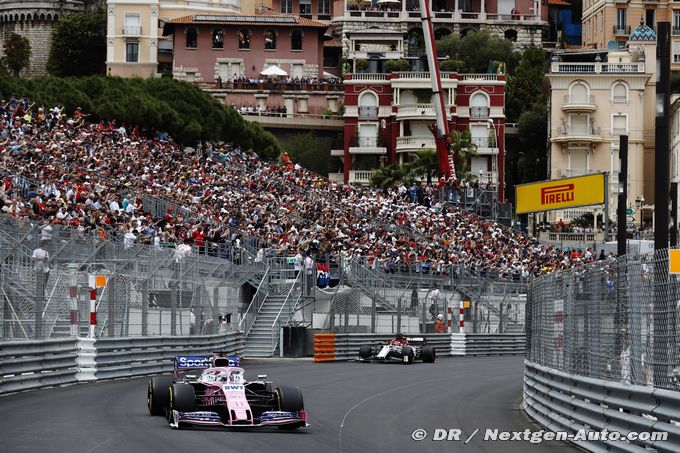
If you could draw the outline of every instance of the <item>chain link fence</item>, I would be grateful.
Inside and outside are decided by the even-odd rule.
[[[527,357],[530,361],[571,374],[680,391],[680,354],[678,337],[678,311],[680,307],[680,285],[676,275],[670,275],[668,250],[663,250],[647,255],[634,255],[600,261],[576,268],[542,276],[530,284],[527,311]]]
[[[0,295],[2,302],[0,313],[0,337],[4,339],[38,339],[83,334],[89,331],[91,298],[96,306],[96,336],[174,335],[215,334],[219,329],[228,330],[227,322],[233,313],[235,323],[239,306],[238,287],[244,282],[258,282],[264,272],[264,264],[258,262],[243,249],[229,244],[218,244],[208,247],[179,250],[172,244],[147,245],[132,243],[118,243],[101,238],[98,231],[87,232],[77,229],[19,221],[10,216],[0,216]],[[220,325],[220,315],[225,321]]]

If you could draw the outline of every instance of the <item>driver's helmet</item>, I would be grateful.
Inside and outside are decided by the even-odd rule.
[[[443,314],[438,314],[437,318],[438,320],[442,320],[443,318]]]
[[[217,381],[220,382],[228,382],[229,378],[229,373],[228,373],[225,371],[221,371],[217,376]]]

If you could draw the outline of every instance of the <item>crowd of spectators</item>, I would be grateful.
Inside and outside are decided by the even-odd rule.
[[[307,77],[285,77],[269,78],[265,79],[261,78],[249,78],[235,73],[230,81],[228,82],[250,84],[258,84],[271,83],[305,85],[333,84],[340,84],[341,82],[339,78],[329,76],[322,79]],[[223,82],[221,78],[217,81]]]
[[[264,162],[254,153],[235,146],[206,144],[198,152],[183,150],[169,138],[111,122],[89,123],[79,109],[69,118],[60,107],[48,109],[14,97],[0,108],[0,152],[4,176],[0,192],[1,211],[16,217],[71,226],[84,231],[100,229],[129,243],[191,243],[199,247],[248,239],[261,252],[292,257],[302,250],[313,256],[329,256],[336,260],[363,256],[369,266],[389,272],[405,269],[446,273],[453,267],[464,266],[476,272],[494,271],[505,277],[519,275],[528,277],[598,259],[594,254],[576,254],[540,244],[537,240],[465,211],[432,201],[429,205],[419,203],[419,192],[427,195],[433,189],[398,187],[382,191],[337,184],[293,164],[285,154],[281,164]],[[193,215],[166,215],[155,218],[141,210],[143,196],[167,197]],[[11,175],[22,175],[36,183],[24,197],[15,189]]]
[[[244,105],[239,108],[232,106],[242,115],[256,115],[279,116],[283,116],[288,113],[287,107],[283,106],[268,106],[264,108],[262,106]]]

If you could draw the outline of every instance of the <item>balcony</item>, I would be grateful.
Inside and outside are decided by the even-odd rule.
[[[680,34],[680,26],[676,25],[673,25],[672,30],[672,35],[675,36],[679,36]]]
[[[597,143],[602,142],[601,129],[598,127],[592,127],[574,128],[567,126],[568,127],[561,126],[556,129],[556,134],[550,139],[554,142],[560,143],[569,142]]]
[[[374,82],[387,82],[387,74],[381,73],[352,73],[347,75],[348,77],[344,81],[345,84],[359,83]]]
[[[378,137],[359,137],[359,141],[358,146],[354,146],[349,148],[349,153],[353,155],[367,154],[370,155],[386,155],[387,151],[386,147],[380,146],[378,142]]]
[[[434,137],[420,136],[412,136],[408,137],[398,137],[396,144],[396,153],[412,152],[416,152],[423,149],[435,149],[436,147]]]
[[[379,110],[377,106],[360,106],[358,107],[359,117],[362,118],[377,118]]]
[[[349,184],[369,184],[371,178],[374,172],[375,171],[369,170],[349,170]]]
[[[630,35],[631,31],[631,26],[629,25],[613,25],[613,32],[614,36],[621,37],[627,37]]]
[[[500,80],[498,74],[492,74],[484,73],[482,74],[462,74],[462,81],[471,81],[478,82],[482,81],[487,82],[491,82]]]
[[[396,120],[425,120],[432,121],[436,120],[436,114],[434,106],[429,103],[421,103],[417,104],[401,104],[397,106],[398,108]],[[450,109],[450,105],[446,105],[445,108],[447,117],[451,118]]]
[[[498,153],[497,145],[494,139],[490,137],[471,137],[471,143],[476,146],[476,151],[477,155],[494,155]]]
[[[595,102],[595,98],[593,95],[585,96],[579,96],[565,95],[563,101],[562,110],[566,112],[592,112],[596,110],[597,106]]]
[[[571,74],[578,73],[592,74],[609,73],[645,73],[645,62],[625,63],[600,63],[596,62],[592,63],[576,63],[552,62],[550,70],[551,73],[567,73]]]
[[[126,25],[122,27],[122,34],[125,36],[141,36],[142,32],[142,27],[138,25]]]
[[[489,118],[489,107],[483,106],[472,106],[468,109],[470,109],[470,118],[473,119],[485,119]]]
[[[397,20],[401,19],[401,11],[385,11],[377,10],[373,11],[365,10],[358,10],[350,9],[345,11],[345,17],[358,18],[362,18],[379,19],[379,18],[391,20]]]
[[[524,21],[525,22],[534,22],[541,21],[541,17],[539,15],[531,14],[504,14],[486,13],[486,21],[512,22]]]
[[[370,179],[375,171],[369,170],[350,170],[348,183],[353,184],[357,184],[366,185],[370,183]],[[344,173],[329,173],[329,180],[340,184],[344,183]]]

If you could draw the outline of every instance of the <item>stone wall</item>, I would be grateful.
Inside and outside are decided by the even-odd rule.
[[[29,66],[22,71],[21,76],[34,77],[47,74],[46,67],[52,40],[52,32],[57,21],[64,15],[83,12],[84,8],[81,2],[67,1],[63,3],[48,1],[28,1],[0,0],[0,58],[4,56],[4,38],[11,33],[16,33],[28,39],[31,46],[31,56],[29,62]]]

